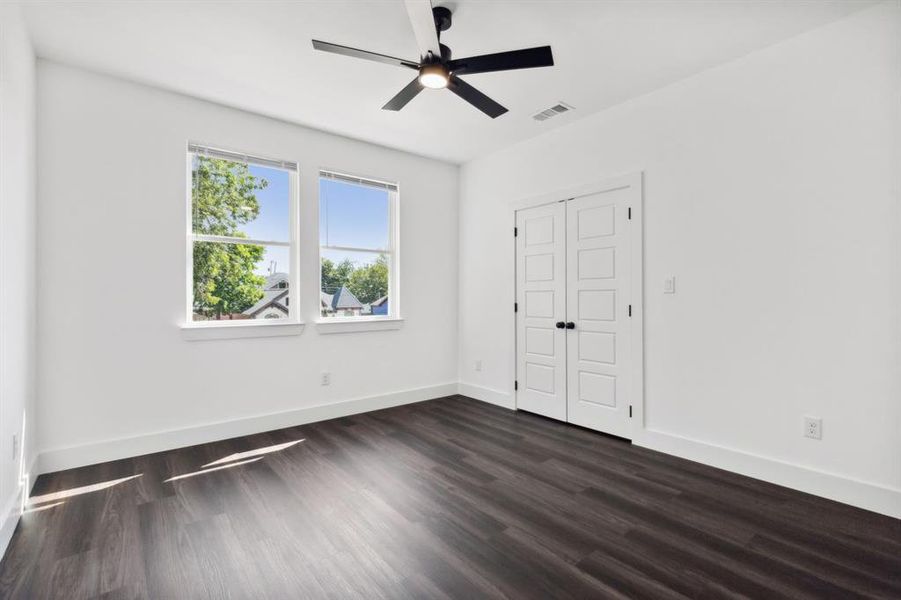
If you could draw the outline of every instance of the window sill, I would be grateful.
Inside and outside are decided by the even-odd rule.
[[[230,339],[288,336],[301,334],[304,328],[304,323],[295,321],[279,322],[264,322],[248,320],[228,323],[216,322],[207,322],[186,324],[181,326],[182,338],[188,341],[196,341]]]
[[[403,319],[399,318],[328,318],[330,319],[318,320],[316,323],[318,333],[323,334],[346,333],[372,331],[397,330],[403,326]]]

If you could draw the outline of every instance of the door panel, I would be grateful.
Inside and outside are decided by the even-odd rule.
[[[566,210],[563,202],[516,211],[516,225],[519,233],[516,238],[516,297],[517,379],[519,386],[516,396],[517,408],[566,421],[566,330],[557,328],[554,323],[565,320],[565,283],[566,271],[565,262]]]
[[[576,325],[567,335],[567,420],[572,423],[623,437],[629,437],[630,339],[628,308],[630,289],[630,244],[628,228],[628,187],[575,198],[567,202],[567,319]]]

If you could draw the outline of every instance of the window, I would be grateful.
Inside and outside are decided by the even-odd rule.
[[[188,296],[189,323],[228,324],[256,319],[298,321],[299,317],[289,302],[288,295],[296,283],[296,223],[297,167],[295,163],[261,158],[190,144],[188,150],[191,214],[189,237],[190,286]]]
[[[320,314],[322,319],[398,318],[396,259],[397,186],[393,184],[323,171],[319,179],[320,202]]]

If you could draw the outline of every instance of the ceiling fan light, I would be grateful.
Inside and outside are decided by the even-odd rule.
[[[447,70],[440,64],[424,65],[420,70],[419,81],[423,86],[432,89],[439,89],[447,87],[449,78]]]

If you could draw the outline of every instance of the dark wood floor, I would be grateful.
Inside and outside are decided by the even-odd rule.
[[[0,567],[0,594],[5,598],[389,598],[673,598],[732,597],[901,598],[901,521],[892,519],[636,447],[622,441],[524,413],[511,412],[464,398],[454,397],[42,476]],[[239,454],[301,440],[296,444],[255,456]],[[170,477],[205,472],[167,482]]]

